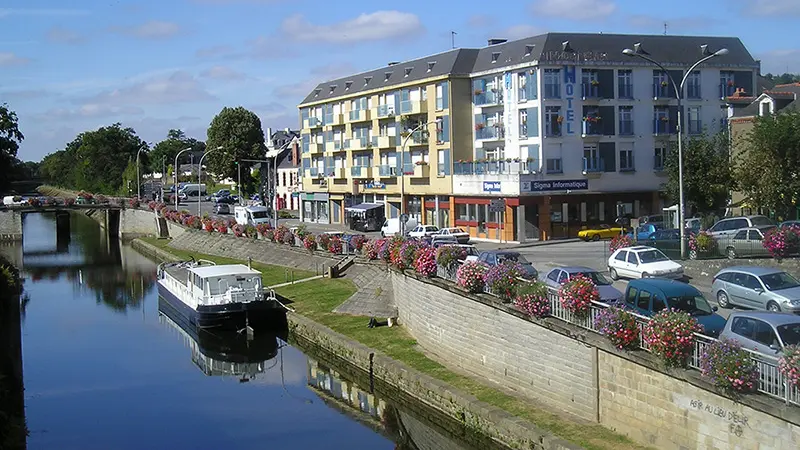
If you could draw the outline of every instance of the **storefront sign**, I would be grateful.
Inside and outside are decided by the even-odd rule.
[[[575,135],[575,130],[574,124],[575,122],[575,107],[574,103],[575,97],[576,71],[576,67],[574,66],[564,65],[565,98],[567,102],[567,106],[564,118],[564,124],[566,127],[565,133],[568,135]]]
[[[501,190],[501,182],[497,181],[484,181],[483,184],[483,191],[486,192],[500,192]]]
[[[384,183],[371,181],[365,184],[365,188],[370,189],[386,189],[386,185]]]
[[[588,190],[588,179],[581,179],[579,180],[557,180],[535,181],[525,181],[521,182],[521,192],[538,192],[553,191],[576,190]]]

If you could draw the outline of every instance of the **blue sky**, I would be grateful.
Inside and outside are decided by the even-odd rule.
[[[306,0],[71,0],[4,0],[0,5],[0,99],[18,113],[25,139],[18,157],[36,161],[46,154],[63,148],[77,133],[119,121],[134,128],[143,139],[156,144],[170,128],[183,128],[189,135],[204,140],[210,119],[224,106],[244,106],[259,114],[264,128],[297,127],[296,105],[318,82],[381,66],[392,60],[405,60],[450,49],[451,31],[456,31],[456,47],[483,47],[488,37],[518,38],[549,31],[663,34],[665,21],[670,34],[739,36],[754,56],[762,59],[763,72],[800,72],[800,41],[793,38],[800,15],[799,0],[673,0],[669,2],[622,0],[507,0],[502,3],[462,0],[457,3],[414,0],[385,3],[370,1],[323,2]]]

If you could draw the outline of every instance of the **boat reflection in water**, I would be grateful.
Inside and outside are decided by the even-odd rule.
[[[207,331],[187,323],[163,298],[159,297],[159,322],[176,331],[184,338],[184,342],[191,349],[193,362],[206,376],[222,376],[237,377],[240,382],[251,381],[276,365],[277,361],[269,362],[277,356],[280,347],[284,346],[285,333],[281,332],[263,330],[249,336],[235,332]]]

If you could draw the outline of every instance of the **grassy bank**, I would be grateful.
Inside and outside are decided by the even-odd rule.
[[[367,318],[333,313],[334,309],[356,291],[356,287],[348,279],[322,279],[279,288],[278,292],[293,301],[292,307],[300,314],[403,363],[468,393],[485,402],[505,410],[514,415],[529,420],[544,430],[573,443],[592,450],[613,450],[646,449],[627,438],[599,425],[579,422],[536,407],[529,400],[512,396],[469,377],[455,373],[427,356],[419,350],[415,340],[401,327],[382,327],[371,329],[367,328]],[[190,252],[179,251],[166,246],[169,241],[153,239],[142,239],[182,258],[192,256],[220,263],[237,263],[241,261]],[[284,269],[280,267],[253,263],[254,267],[263,272],[266,279],[282,278]]]

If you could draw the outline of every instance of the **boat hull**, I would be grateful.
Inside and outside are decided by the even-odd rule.
[[[206,306],[200,306],[196,310],[185,303],[162,284],[158,282],[158,293],[176,312],[185,318],[188,323],[200,329],[239,330],[248,325],[254,329],[260,329],[269,328],[279,321],[280,316],[284,315],[284,311],[278,307],[277,303],[271,300],[264,300],[245,303],[233,303],[224,305]]]

